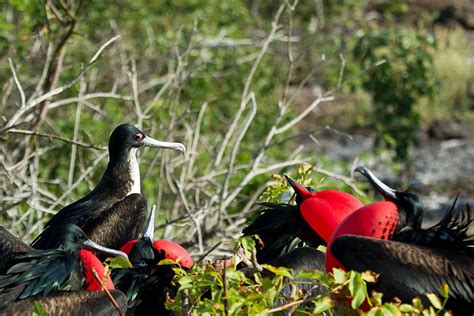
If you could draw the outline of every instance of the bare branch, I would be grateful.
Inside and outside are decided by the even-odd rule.
[[[21,109],[25,108],[26,104],[26,99],[24,91],[18,78],[16,73],[15,68],[11,59],[12,58],[8,58],[9,63],[14,79],[16,85],[21,97]]]

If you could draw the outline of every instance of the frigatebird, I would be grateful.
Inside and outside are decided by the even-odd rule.
[[[363,205],[357,198],[346,192],[335,190],[325,190],[317,192],[310,188],[305,188],[290,177],[286,176],[287,180],[295,192],[297,205],[263,203],[264,209],[259,211],[258,217],[247,227],[243,231],[244,236],[258,235],[264,244],[262,248],[257,251],[258,262],[265,263],[274,259],[296,247],[305,243],[312,247],[316,247],[320,245],[326,245],[333,231],[346,216]]]
[[[468,232],[472,222],[470,209],[467,205],[462,209],[456,208],[456,200],[439,223],[426,229],[421,227],[424,208],[417,195],[392,189],[378,179],[367,168],[357,168],[356,171],[361,172],[388,201],[369,209],[363,208],[348,216],[336,230],[328,246],[326,260],[326,267],[329,271],[340,262],[345,268],[360,271],[372,270],[380,274],[380,278],[373,288],[383,293],[388,300],[397,297],[406,302],[410,302],[415,297],[421,297],[430,292],[439,293],[441,287],[445,282],[449,287],[449,298],[446,308],[452,310],[455,315],[474,314],[474,238]],[[331,257],[338,260],[331,261]]]
[[[141,194],[139,165],[136,156],[137,150],[143,146],[178,150],[185,154],[187,148],[180,143],[158,141],[147,136],[140,130],[131,124],[123,124],[115,128],[110,137],[108,145],[109,155],[109,160],[107,168],[96,188],[79,200],[65,207],[52,217],[41,234],[33,241],[32,246],[38,249],[49,249],[54,242],[52,236],[57,228],[67,223],[72,223],[81,227],[90,239],[107,247],[117,249],[128,241],[136,238],[142,229],[146,216],[147,210],[145,197]]]
[[[154,232],[155,206],[153,206],[145,231],[140,239],[129,241],[119,249],[128,254],[133,267],[128,269],[117,269],[112,271],[112,276],[115,286],[126,294],[129,304],[130,312],[139,315],[151,310],[160,315],[168,314],[170,312],[165,309],[164,304],[168,298],[172,298],[176,295],[177,287],[172,283],[175,273],[173,269],[179,265],[183,268],[188,269],[193,266],[193,262],[188,252],[178,244],[167,240],[154,240]],[[162,259],[168,259],[177,263],[175,264],[159,264]]]
[[[52,249],[45,250],[33,249],[25,253],[16,253],[8,262],[8,269],[0,272],[0,309],[14,301],[35,297],[45,296],[56,291],[78,290],[84,288],[88,290],[97,290],[103,287],[102,282],[106,288],[113,289],[113,285],[109,276],[100,282],[96,277],[102,278],[104,274],[104,267],[95,255],[87,249],[97,251],[107,255],[128,257],[125,253],[98,245],[90,240],[79,227],[73,224],[66,224],[55,229],[53,236],[56,241]]]
[[[46,297],[39,297],[31,298],[9,304],[5,309],[0,310],[0,315],[10,316],[33,315],[37,312],[37,304],[40,304],[45,311],[47,315],[51,316],[70,315],[119,315],[117,307],[124,315],[127,309],[127,300],[124,294],[119,290],[109,290],[110,295],[114,302],[113,304],[105,291],[89,291],[82,290],[78,291],[60,292],[50,294]]]

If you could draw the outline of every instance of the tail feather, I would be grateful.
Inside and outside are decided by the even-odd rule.
[[[459,195],[457,195],[450,208],[446,212],[442,219],[436,224],[427,230],[433,232],[433,237],[432,242],[443,248],[451,249],[455,249],[467,252],[472,256],[474,256],[474,236],[472,232],[472,226],[473,220],[471,207],[466,203],[463,205],[458,205],[458,199]]]
[[[262,203],[263,208],[256,212],[257,216],[253,222],[247,227],[243,231],[244,236],[258,235],[263,243],[263,247],[257,249],[257,260],[261,263],[265,263],[280,256],[280,255],[288,252],[295,248],[303,246],[305,244],[315,247],[326,244],[323,240],[303,219],[296,205],[283,204]]]

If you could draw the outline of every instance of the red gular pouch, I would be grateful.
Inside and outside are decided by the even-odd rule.
[[[164,255],[164,259],[169,259],[174,261],[180,265],[185,268],[192,268],[193,264],[193,261],[190,255],[183,247],[176,243],[168,240],[155,240],[153,243],[154,248],[159,251]],[[129,254],[134,245],[136,244],[137,240],[133,240],[128,242],[119,249],[123,252]]]
[[[115,288],[109,274],[104,277],[105,268],[101,261],[95,256],[93,252],[85,249],[80,249],[79,254],[84,270],[85,279],[84,288],[89,291],[98,290],[102,290],[103,287],[92,271],[94,270],[99,278],[103,279],[105,289],[111,290]]]
[[[119,250],[127,254],[128,255],[130,254],[131,250],[135,244],[136,244],[138,240],[131,240],[124,244]]]
[[[153,244],[155,249],[164,253],[165,259],[169,259],[174,261],[180,265],[184,268],[190,269],[193,265],[193,261],[189,253],[180,245],[174,242],[167,240],[157,240],[153,242]]]
[[[394,203],[387,201],[382,201],[380,202],[376,202],[360,208],[345,218],[336,228],[328,244],[325,262],[326,272],[331,272],[333,268],[344,268],[333,255],[331,251],[332,243],[340,236],[347,234],[354,235],[377,238],[386,240],[392,237],[399,225],[399,213],[397,207]],[[362,252],[359,256],[365,256]]]
[[[363,206],[363,204],[354,196],[345,192],[334,190],[323,190],[325,191],[314,192],[312,196],[302,201],[300,205],[300,211],[304,219],[312,228],[316,232],[327,242],[328,242],[336,227],[351,213]]]
[[[325,190],[317,192],[309,190],[290,177],[286,176],[287,180],[294,190],[296,194],[296,200],[301,214],[304,219],[319,236],[327,243],[337,226],[350,214],[364,205],[354,196],[346,192],[335,190]]]

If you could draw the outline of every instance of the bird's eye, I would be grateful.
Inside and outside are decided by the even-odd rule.
[[[143,134],[142,133],[138,133],[134,135],[134,139],[137,141],[139,141],[143,138]]]

